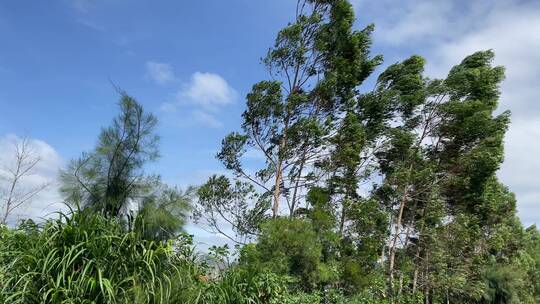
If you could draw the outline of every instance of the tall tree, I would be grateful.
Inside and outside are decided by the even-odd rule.
[[[144,239],[163,241],[171,238],[181,231],[186,222],[194,189],[187,189],[184,193],[176,188],[168,187],[162,183],[159,176],[145,174],[144,167],[150,162],[158,158],[158,136],[155,132],[157,121],[156,117],[150,113],[146,113],[140,103],[121,91],[120,114],[113,119],[112,125],[101,130],[96,148],[91,153],[85,153],[78,159],[71,162],[67,168],[60,173],[62,183],[61,190],[67,202],[80,207],[87,211],[98,213],[106,217],[127,221],[127,228],[136,232]]]
[[[159,138],[155,133],[155,127],[158,120],[151,114],[145,113],[141,105],[125,93],[122,93],[119,105],[121,113],[114,119],[111,126],[103,129],[100,134],[96,148],[90,153],[85,153],[78,159],[71,162],[66,170],[61,172],[62,185],[61,190],[65,197],[67,202],[74,204],[81,204],[81,207],[89,208],[108,217],[118,217],[126,213],[129,204],[148,192],[149,188],[156,178],[144,175],[143,168],[150,161],[156,160],[158,156],[158,149],[157,145]]]
[[[503,140],[509,121],[509,112],[495,115],[500,94],[499,87],[504,77],[504,68],[492,65],[494,54],[490,51],[483,51],[469,56],[451,70],[444,83],[448,90],[448,100],[441,109],[443,118],[438,131],[441,137],[440,144],[434,154],[440,159],[441,175],[441,195],[444,201],[448,218],[453,220],[446,226],[461,225],[469,236],[461,240],[462,249],[458,256],[474,256],[478,258],[462,259],[461,266],[474,270],[466,275],[470,287],[478,275],[474,269],[479,267],[478,263],[492,256],[486,244],[492,236],[490,232],[498,230],[499,226],[515,225],[507,219],[515,219],[515,201],[512,194],[497,181],[496,172],[504,159]]]
[[[421,64],[413,75],[407,76],[407,60],[403,64],[392,66],[381,77],[390,76],[391,86],[399,89],[399,97],[396,109],[399,123],[390,130],[389,148],[380,154],[381,168],[385,176],[384,186],[379,190],[387,196],[393,220],[388,256],[389,288],[392,295],[400,295],[405,267],[400,270],[400,288],[396,290],[394,286],[395,260],[398,251],[406,254],[409,244],[417,249],[409,251],[413,260],[421,263],[412,274],[413,292],[421,283],[426,300],[442,290],[434,286],[445,281],[435,274],[447,273],[446,280],[454,280],[453,286],[443,292],[450,294],[478,294],[471,289],[460,289],[455,283],[459,277],[469,280],[468,287],[479,276],[480,266],[477,261],[487,247],[479,245],[489,238],[484,229],[499,225],[505,217],[514,218],[515,205],[501,193],[493,199],[486,200],[486,196],[497,184],[495,173],[502,160],[502,142],[508,121],[508,113],[494,116],[499,93],[498,86],[503,77],[503,68],[490,66],[494,53],[487,51],[473,54],[451,70],[447,78],[442,81],[423,81]],[[458,272],[446,272],[435,266],[445,264]],[[405,86],[399,86],[400,80],[394,75],[401,75]],[[402,256],[403,268],[409,262]],[[461,248],[453,257],[454,248]],[[415,79],[421,82],[415,87]],[[451,250],[446,244],[454,244]],[[417,280],[420,271],[421,282]],[[446,245],[440,242],[445,239]]]
[[[297,4],[295,21],[280,31],[273,46],[263,61],[268,69],[271,79],[256,83],[247,97],[247,109],[243,114],[242,132],[234,132],[224,138],[218,158],[233,173],[235,178],[251,183],[265,197],[272,196],[271,214],[274,218],[284,213],[281,202],[287,203],[286,215],[294,216],[310,186],[319,183],[326,173],[317,169],[317,164],[328,156],[328,141],[335,129],[336,123],[347,104],[354,103],[357,86],[361,84],[381,61],[381,56],[370,57],[369,49],[372,25],[360,31],[353,30],[354,15],[351,5],[346,1],[299,0]],[[251,175],[241,160],[247,150],[257,150],[265,157],[264,166]]]

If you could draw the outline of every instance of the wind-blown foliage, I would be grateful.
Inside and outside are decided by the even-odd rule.
[[[86,153],[80,158],[71,162],[66,170],[61,171],[60,178],[62,183],[61,190],[67,203],[89,212],[99,213],[108,218],[116,218],[127,222],[127,230],[135,230],[147,240],[166,240],[174,237],[182,228],[186,222],[194,189],[190,188],[184,194],[178,189],[169,187],[161,183],[159,176],[148,175],[144,174],[144,166],[158,158],[159,154],[158,142],[160,137],[154,132],[158,120],[153,114],[145,112],[142,106],[123,91],[119,102],[120,114],[114,118],[111,126],[102,129],[96,148],[90,153]]]
[[[193,194],[194,189],[191,188],[182,193],[179,189],[168,187],[164,185],[159,185],[154,191],[154,193],[143,198],[134,221],[134,230],[145,239],[149,240],[164,241],[174,238],[186,224]]]
[[[71,162],[68,168],[61,173],[62,186],[61,190],[68,203],[86,208],[90,208],[108,217],[118,217],[127,213],[127,209],[130,202],[146,194],[151,186],[156,182],[156,177],[144,176],[143,169],[145,164],[156,159],[159,155],[157,145],[159,138],[155,133],[157,119],[151,114],[145,113],[141,105],[125,93],[122,93],[119,104],[121,113],[113,121],[111,126],[102,129],[95,150],[89,153],[85,153],[78,159]]]
[[[347,0],[299,0],[294,21],[279,32],[264,61],[271,78],[256,83],[248,94],[240,130],[224,137],[217,158],[232,175],[211,176],[203,186],[182,191],[162,184],[158,177],[144,174],[145,165],[158,155],[155,117],[125,93],[120,100],[121,114],[101,133],[96,149],[75,161],[62,173],[63,191],[67,202],[82,209],[38,225],[29,220],[12,229],[0,225],[0,303],[148,303],[275,304],[279,303],[318,304],[475,303],[479,304],[540,303],[540,233],[535,226],[524,229],[517,216],[515,195],[497,179],[497,172],[504,158],[504,137],[510,122],[510,113],[498,110],[504,68],[493,64],[495,54],[490,50],[475,52],[455,65],[443,79],[431,79],[425,75],[426,61],[418,54],[389,66],[374,76],[383,57],[370,55],[372,25],[360,30],[354,30],[354,10]],[[212,246],[206,256],[195,253],[191,236],[181,233],[190,211],[196,223],[202,223],[237,244],[234,255],[227,246]],[[254,149],[265,158],[254,167],[243,156]],[[198,195],[194,209],[189,205],[194,194]],[[375,82],[367,88],[362,85],[371,79]]]
[[[515,196],[498,181],[496,174],[504,158],[503,140],[510,121],[508,111],[498,112],[501,83],[504,79],[504,67],[493,66],[494,54],[491,50],[475,52],[455,65],[443,79],[430,79],[424,73],[426,61],[417,55],[390,65],[376,77],[372,89],[360,87],[382,61],[382,57],[370,55],[372,25],[360,31],[353,30],[354,16],[351,4],[344,0],[299,0],[295,21],[280,31],[264,62],[272,79],[256,83],[248,95],[240,132],[233,132],[222,141],[222,151],[216,156],[243,187],[266,199],[272,197],[272,204],[259,204],[246,193],[228,198],[215,192],[212,197],[201,191],[200,217],[222,218],[213,221],[213,225],[251,222],[247,229],[233,231],[240,237],[252,235],[257,244],[247,248],[240,260],[241,264],[291,277],[299,282],[295,287],[308,292],[329,288],[350,295],[368,292],[379,299],[397,303],[422,299],[426,303],[533,303],[538,293],[533,287],[525,288],[523,282],[535,274],[525,261],[531,257],[526,251],[524,232],[517,218]],[[245,152],[254,149],[266,157],[264,167],[251,176],[242,159]],[[228,180],[223,176],[211,179],[200,189],[219,189],[217,181]],[[287,266],[295,255],[303,256],[305,267]],[[243,210],[231,216],[219,210]],[[508,273],[510,267],[518,267],[524,271]],[[256,222],[250,212],[256,210]],[[272,246],[264,246],[270,239]]]
[[[42,225],[36,225],[28,222],[11,231],[3,229],[0,238],[0,269],[4,279],[0,285],[3,303],[167,303],[172,290],[172,281],[190,279],[190,266],[185,257],[178,253],[183,244],[170,242],[164,243],[143,240],[135,233],[125,233],[121,226],[114,220],[104,218],[99,215],[77,212],[70,216],[62,215],[60,219],[47,221]]]

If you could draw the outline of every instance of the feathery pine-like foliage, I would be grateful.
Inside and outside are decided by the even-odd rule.
[[[62,171],[60,176],[62,183],[61,191],[64,195],[66,202],[75,205],[79,205],[83,208],[89,208],[108,217],[120,217],[128,213],[129,204],[148,194],[158,181],[156,177],[144,175],[144,167],[147,163],[156,159],[159,155],[158,145],[159,137],[155,133],[157,118],[152,113],[146,113],[141,105],[126,93],[122,92],[119,104],[120,114],[114,118],[111,126],[102,129],[95,149],[89,153],[85,153],[78,159],[72,161],[66,170]]]

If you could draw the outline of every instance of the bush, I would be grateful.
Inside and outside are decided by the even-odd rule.
[[[302,289],[307,291],[314,290],[320,281],[325,269],[321,262],[322,252],[322,247],[310,222],[306,220],[296,219],[287,219],[283,218],[270,221],[264,224],[257,244],[252,246],[246,246],[241,253],[240,258],[240,263],[241,267],[248,268],[252,272],[257,272],[261,273],[268,272],[274,273],[283,276],[289,276],[296,279]]]

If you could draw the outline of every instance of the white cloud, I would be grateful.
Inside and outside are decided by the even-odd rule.
[[[449,21],[447,18],[452,7],[450,1],[432,1],[428,2],[420,1],[413,5],[407,6],[405,11],[399,12],[405,16],[389,27],[388,30],[384,30],[384,25],[382,25],[382,29],[380,38],[387,43],[398,44],[413,39],[425,38],[427,39],[431,38],[435,35],[439,35],[444,32],[443,30]]]
[[[196,72],[192,76],[190,83],[186,85],[184,89],[177,94],[177,97],[180,102],[185,101],[198,105],[206,109],[214,109],[217,107],[224,106],[232,103],[237,95],[236,91],[230,86],[224,78],[217,74],[211,73]]]
[[[540,115],[540,107],[534,101],[539,95],[536,86],[540,77],[540,27],[540,7],[533,8],[519,7],[501,7],[492,11],[487,15],[479,28],[444,44],[439,45],[432,54],[434,64],[431,71],[439,76],[452,65],[457,63],[467,55],[479,50],[493,49],[496,54],[495,63],[506,67],[506,79],[502,87],[502,107],[511,109],[516,117],[523,117],[532,115],[536,116]]]
[[[147,76],[159,85],[164,85],[176,81],[176,77],[170,64],[157,62],[153,61],[148,61],[146,64]]]
[[[81,13],[88,13],[91,7],[91,0],[69,0],[70,3],[75,10]]]
[[[219,128],[223,127],[223,124],[213,116],[213,115],[203,111],[197,110],[196,110],[192,112],[192,116],[195,121],[205,126],[213,128]]]
[[[536,157],[540,154],[540,144],[537,142],[540,137],[540,119],[514,121],[511,126],[506,138],[506,154],[505,161],[499,173],[501,179],[510,189],[516,193],[519,214],[524,223],[529,225],[535,223],[540,224],[540,190],[538,176],[538,172],[540,172],[540,158]]]
[[[540,223],[540,189],[537,174],[540,170],[540,162],[536,157],[540,152],[540,106],[537,102],[540,97],[537,87],[540,80],[540,1],[487,0],[465,1],[453,0],[447,1],[409,0],[397,2],[390,0],[372,1],[360,0],[357,9],[361,23],[375,22],[376,26],[373,43],[398,58],[405,58],[416,52],[428,59],[427,74],[436,77],[443,77],[453,65],[457,64],[466,56],[480,50],[493,49],[496,55],[495,64],[506,66],[506,78],[501,88],[501,111],[508,109],[512,111],[512,123],[505,140],[506,159],[499,174],[500,178],[517,195],[519,215],[525,224]]]
[[[190,81],[183,84],[181,88],[175,95],[174,101],[162,103],[160,107],[161,112],[170,115],[178,115],[179,108],[188,108],[189,117],[183,117],[181,120],[174,116],[176,125],[190,125],[194,123],[204,126],[214,128],[220,128],[224,125],[216,116],[222,108],[233,103],[238,94],[228,83],[224,78],[217,74],[204,72],[195,72],[191,77]],[[171,75],[174,75],[171,70]]]
[[[391,0],[370,1],[365,0],[354,1],[359,20],[363,23],[375,23],[376,29],[374,35],[376,43],[382,43],[393,46],[402,45],[409,45],[416,42],[421,42],[425,44],[434,44],[452,39],[464,32],[475,30],[476,23],[485,16],[485,11],[489,10],[494,6],[494,2],[490,0],[465,1],[457,0],[442,1],[420,0],[406,0],[398,2]]]
[[[50,216],[54,212],[62,209],[61,198],[58,189],[58,183],[57,181],[58,171],[62,164],[62,160],[54,148],[45,142],[37,139],[27,139],[33,154],[40,159],[32,174],[27,176],[20,180],[20,186],[24,189],[30,189],[45,184],[50,184],[47,188],[34,197],[31,201],[15,211],[8,221],[10,224],[14,224],[20,219],[29,218],[38,219]],[[12,134],[10,134],[0,138],[0,169],[0,177],[6,177],[7,171],[15,164],[14,160],[15,155],[14,144],[21,144],[22,138]],[[8,182],[5,178],[0,178],[0,194],[3,206],[4,192]]]

